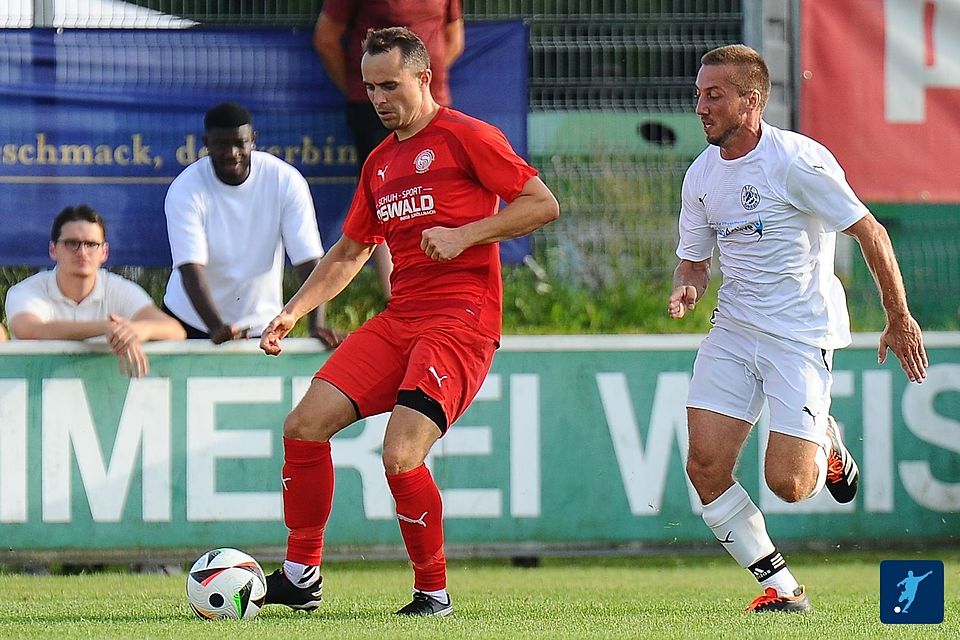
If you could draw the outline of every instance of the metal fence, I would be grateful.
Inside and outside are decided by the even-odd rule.
[[[693,84],[700,55],[708,49],[742,39],[741,0],[463,0],[466,21],[524,18],[532,29],[529,57],[530,155],[546,183],[556,191],[564,212],[560,220],[535,236],[535,255],[552,278],[570,285],[597,288],[635,279],[664,277],[674,266],[675,220],[683,171],[704,143],[693,112]],[[267,25],[311,28],[322,6],[322,0],[139,0],[130,3],[111,0],[10,0],[0,4],[0,27],[176,28],[196,24]]]

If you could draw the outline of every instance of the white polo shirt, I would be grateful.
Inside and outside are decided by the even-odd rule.
[[[18,314],[30,312],[44,322],[59,321],[105,321],[112,314],[130,319],[148,305],[152,305],[153,301],[146,291],[137,284],[104,269],[98,270],[94,287],[90,294],[78,303],[64,295],[60,290],[56,280],[57,268],[28,277],[10,288],[7,293],[5,307],[8,320],[12,320]]]
[[[843,288],[834,273],[836,232],[847,228],[869,213],[847,183],[843,171],[831,153],[816,141],[797,133],[778,129],[763,121],[759,145],[742,158],[724,160],[718,146],[711,145],[690,165],[683,182],[677,254],[682,260],[701,261],[711,257],[714,247],[718,247],[722,283],[718,293],[717,322],[724,319],[773,335],[824,349],[842,348],[850,343],[849,320]]]
[[[282,308],[283,249],[294,265],[323,256],[313,202],[306,180],[294,167],[268,153],[252,151],[250,176],[241,185],[227,185],[216,177],[210,157],[202,158],[186,168],[172,183],[166,195],[165,208],[173,265],[164,298],[165,305],[183,321],[201,330],[209,331],[185,292],[178,267],[188,263],[203,265],[213,304],[225,323],[251,329],[250,335],[258,335]]]

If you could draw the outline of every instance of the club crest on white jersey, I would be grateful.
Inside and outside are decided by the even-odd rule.
[[[749,211],[757,208],[761,201],[761,197],[757,188],[752,185],[745,185],[741,191],[741,203],[744,208]]]

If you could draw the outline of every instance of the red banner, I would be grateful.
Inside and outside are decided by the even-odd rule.
[[[960,157],[960,2],[956,0],[834,0],[802,2],[801,22],[801,79],[800,130],[824,144],[834,153],[846,171],[849,182],[862,199],[874,202],[960,202],[960,178],[951,163]]]

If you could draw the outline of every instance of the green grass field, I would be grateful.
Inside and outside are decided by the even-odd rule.
[[[205,622],[195,618],[184,601],[184,576],[139,575],[107,572],[75,576],[0,575],[0,638],[155,638],[159,639],[210,638],[292,639],[307,638],[515,639],[534,638],[722,638],[739,639],[960,638],[960,552],[934,553],[844,554],[832,552],[788,555],[792,570],[807,586],[816,611],[809,614],[748,614],[742,609],[759,591],[755,582],[726,556],[712,556],[546,559],[538,569],[512,568],[506,561],[452,560],[449,567],[450,587],[457,611],[448,619],[400,619],[390,613],[406,602],[411,576],[404,562],[330,562],[325,568],[325,598],[322,610],[308,615],[271,605],[252,621]],[[879,622],[879,560],[886,559],[936,558],[945,561],[946,615],[941,625],[884,625]]]

